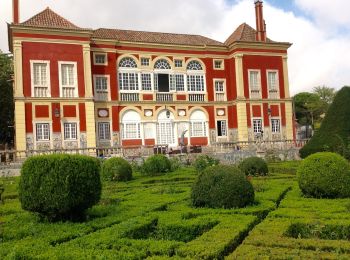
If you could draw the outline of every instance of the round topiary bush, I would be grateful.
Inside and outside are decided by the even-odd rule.
[[[256,175],[260,175],[264,176],[268,174],[268,166],[266,162],[262,159],[258,157],[250,157],[245,159],[241,162],[240,163],[238,167],[248,176],[248,175],[252,176]]]
[[[247,179],[244,173],[238,167],[223,165],[215,165],[207,168],[199,175],[192,188],[191,198],[193,206],[198,207],[223,208],[239,208],[244,207],[254,202],[254,189],[251,183]]]
[[[64,155],[44,155],[31,157],[24,162],[21,169],[21,175],[19,185],[19,198],[23,209],[37,213],[51,221],[62,220],[79,220],[83,218],[87,209],[98,203],[101,195],[100,162],[96,159],[91,157],[78,155]]]
[[[104,161],[103,166],[102,164],[101,174],[103,179],[109,181],[128,181],[132,179],[132,168],[129,162],[122,158],[115,157]]]
[[[171,163],[169,159],[164,155],[160,154],[159,154],[148,157],[143,164],[141,169],[141,173],[145,175],[157,175],[169,172],[171,171]]]
[[[193,164],[193,165],[197,171],[197,172],[201,173],[202,172],[208,167],[218,165],[220,162],[221,161],[217,159],[209,156],[207,155],[201,155],[197,157]]]
[[[350,197],[350,166],[347,160],[338,154],[329,152],[320,152],[309,156],[303,160],[297,171],[298,181],[299,186],[304,195],[319,198],[341,198]]]

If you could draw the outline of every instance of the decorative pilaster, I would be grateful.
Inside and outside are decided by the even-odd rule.
[[[236,79],[237,97],[238,98],[243,98],[245,97],[244,93],[244,89],[243,70],[243,54],[238,54],[234,56],[235,62]]]
[[[25,122],[25,105],[24,101],[20,100],[16,100],[15,103],[15,128],[16,134],[15,136],[16,150],[23,151],[27,149],[27,140]]]
[[[285,135],[287,140],[292,140],[293,138],[293,114],[292,101],[290,100],[291,101],[287,101],[285,105],[286,120],[286,124]]]
[[[288,68],[287,59],[288,59],[287,55],[283,56],[282,55],[283,63],[283,76],[284,80],[285,94],[285,98],[290,98],[289,85],[289,81]]]
[[[14,76],[15,74],[14,83],[14,97],[16,98],[20,97],[18,98],[24,97],[23,92],[23,84],[22,65],[22,42],[17,40],[15,40],[13,44],[13,49],[14,69]]]
[[[83,44],[83,52],[84,68],[84,72],[85,90],[85,97],[88,98],[93,98],[93,94],[92,90],[93,88],[92,84],[91,65],[91,58],[90,45],[88,44]]]
[[[247,115],[246,106],[245,102],[241,102],[237,103],[237,111],[238,133],[238,141],[242,142],[247,141],[248,141],[248,128]]]
[[[86,143],[87,147],[96,147],[96,141],[95,122],[95,112],[94,103],[92,102],[87,102],[85,103],[86,113]]]

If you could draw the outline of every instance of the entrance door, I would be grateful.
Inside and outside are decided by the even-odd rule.
[[[158,122],[158,135],[157,133],[158,140],[158,144],[173,146],[175,145],[174,126],[173,121],[172,123],[169,119],[168,121],[162,121]]]

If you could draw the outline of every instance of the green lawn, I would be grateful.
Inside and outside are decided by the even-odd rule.
[[[350,259],[350,199],[332,200],[319,200],[302,197],[295,179],[295,171],[299,162],[269,164],[271,173],[268,177],[252,178],[256,193],[255,204],[246,208],[229,210],[221,209],[192,208],[189,200],[191,186],[197,175],[193,168],[184,168],[165,176],[151,177],[134,176],[134,180],[126,183],[104,183],[102,198],[99,204],[88,211],[88,221],[81,223],[60,222],[52,224],[39,222],[38,217],[21,209],[17,196],[18,178],[1,179],[5,184],[5,204],[0,204],[0,259],[150,259],[225,259],[258,259],[262,258],[293,259]],[[294,225],[308,227],[308,232],[293,237],[287,232]]]

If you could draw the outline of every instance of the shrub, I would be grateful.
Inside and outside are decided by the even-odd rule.
[[[243,172],[238,167],[223,165],[217,165],[206,168],[203,173],[199,175],[192,188],[192,195],[191,193],[192,204],[197,207],[224,208],[241,208],[254,202],[254,190],[252,185],[246,178]]]
[[[207,155],[199,155],[194,162],[194,167],[196,168],[197,172],[203,172],[207,167],[212,166],[218,165],[220,161],[218,159],[211,157]]]
[[[349,147],[350,143],[349,137],[350,127],[350,87],[344,87],[340,90],[339,90],[333,102],[330,106],[321,125],[319,130],[315,132],[314,136],[311,139],[300,151],[300,155],[303,159],[314,153],[326,151],[339,153],[340,155],[344,156],[348,159],[350,159]]]
[[[174,157],[170,159],[171,167],[171,169],[170,169],[172,172],[177,170],[181,168],[182,167],[182,163],[180,159],[178,157]]]
[[[37,213],[51,221],[71,219],[70,220],[80,219],[84,216],[85,210],[93,206],[99,201],[101,194],[100,165],[97,159],[85,156],[77,155],[43,155],[41,156],[35,156],[28,159],[22,164],[19,186],[19,198],[23,209]]]
[[[302,162],[297,171],[298,181],[299,186],[304,195],[319,198],[342,198],[350,196],[350,167],[348,162],[344,158],[337,154],[328,152],[324,152],[311,155]]]
[[[241,162],[240,163],[238,167],[248,176],[248,175],[252,176],[256,175],[260,175],[264,176],[267,175],[268,171],[268,166],[266,162],[262,159],[258,157],[250,157],[245,159]]]
[[[162,154],[159,154],[148,157],[143,164],[141,169],[141,173],[145,175],[157,175],[165,173],[170,172],[171,168],[171,163],[169,159],[164,155]]]
[[[126,160],[122,158],[115,157],[104,161],[102,168],[101,174],[103,179],[105,180],[112,181],[128,181],[132,179],[132,168],[130,164]]]

